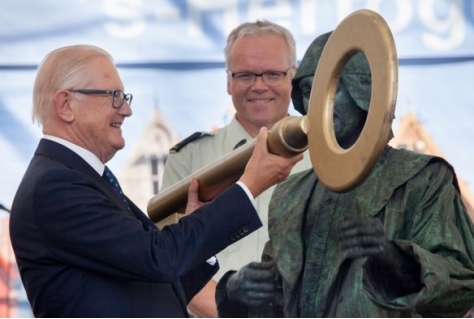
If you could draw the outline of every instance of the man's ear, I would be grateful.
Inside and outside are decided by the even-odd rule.
[[[227,80],[227,91],[229,95],[232,95],[232,91],[231,80],[228,75]]]
[[[73,121],[74,121],[75,116],[73,110],[71,106],[72,99],[71,97],[71,93],[65,90],[61,90],[56,93],[54,97],[54,103],[57,116],[64,121],[69,123]]]

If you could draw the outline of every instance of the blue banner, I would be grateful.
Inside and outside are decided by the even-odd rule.
[[[139,67],[194,69],[196,63],[209,67],[219,67],[224,60],[222,53],[228,33],[240,23],[260,19],[266,19],[280,24],[291,30],[297,42],[298,56],[302,55],[315,36],[333,29],[346,16],[357,9],[366,8],[379,12],[389,24],[395,39],[400,59],[446,58],[471,58],[474,54],[474,39],[473,26],[474,4],[471,0],[255,0],[82,0],[57,1],[1,0],[0,5],[2,9],[0,25],[0,63],[1,67],[16,66],[34,66],[50,51],[59,46],[86,42],[100,46],[113,53],[118,63],[135,64]]]

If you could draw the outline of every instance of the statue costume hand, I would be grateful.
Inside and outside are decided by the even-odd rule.
[[[393,242],[386,239],[384,228],[380,220],[373,217],[367,217],[365,218],[350,218],[344,221],[341,226],[341,246],[348,259],[352,259],[364,257],[368,257],[364,267],[364,274],[373,282],[383,283],[388,287],[395,287],[390,292],[392,298],[406,295],[420,290],[423,286],[419,277],[419,264],[410,256],[404,252]]]
[[[237,301],[247,306],[253,307],[260,306],[273,300],[275,296],[276,286],[275,277],[276,273],[273,262],[253,262],[243,267],[237,272],[230,276],[227,282],[227,296],[229,300]]]
[[[387,245],[383,227],[379,219],[371,217],[365,218],[351,218],[344,220],[341,226],[341,246],[348,259],[372,256],[383,253]]]

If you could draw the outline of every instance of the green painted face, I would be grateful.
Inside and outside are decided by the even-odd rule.
[[[333,126],[337,142],[341,147],[346,149],[353,145],[359,136],[362,130],[366,120],[367,112],[357,106],[342,81],[340,81],[334,99],[333,122]],[[311,88],[314,77],[315,76],[311,75],[301,79],[298,83],[299,88],[302,92],[304,108],[308,111],[309,100]]]
[[[365,123],[370,104],[371,92],[371,76],[370,67],[368,61],[363,53],[359,52],[352,56],[345,66],[336,92],[334,104],[334,130],[336,138],[340,146],[344,148],[348,148],[356,141],[362,130]],[[292,81],[292,99],[295,109],[304,115],[307,113],[312,85],[314,78],[315,71],[319,61],[325,45],[331,34],[330,32],[320,36],[314,40],[307,50],[303,58],[296,74]],[[391,132],[389,139],[394,136]]]
[[[341,77],[341,81],[347,89],[350,96],[354,101],[362,110],[367,111],[370,105],[371,87],[371,76],[370,67],[368,61],[363,53],[356,53],[348,62],[345,67]],[[329,32],[317,37],[311,44],[305,53],[297,72],[292,81],[293,86],[292,93],[292,99],[295,109],[305,116],[306,112],[303,97],[303,93],[300,88],[299,83],[303,78],[314,75],[317,66],[324,48],[332,32]]]

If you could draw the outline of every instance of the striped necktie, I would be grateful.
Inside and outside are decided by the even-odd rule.
[[[121,200],[124,202],[130,212],[131,208],[128,201],[122,191],[117,179],[107,166],[105,166],[105,169],[102,177],[103,177],[112,188]]]

